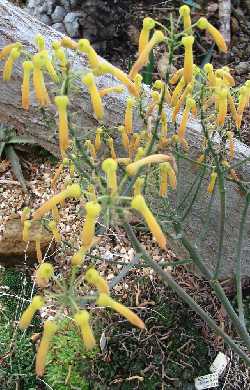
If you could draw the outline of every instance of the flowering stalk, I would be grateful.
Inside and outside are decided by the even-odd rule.
[[[93,268],[89,268],[85,274],[85,278],[88,283],[93,285],[97,288],[99,293],[102,293],[109,294],[109,287],[107,281]]]
[[[133,131],[133,108],[135,104],[135,100],[133,98],[129,97],[128,96],[127,103],[125,113],[125,117],[124,124],[127,134],[131,134]]]
[[[32,320],[35,313],[40,309],[41,309],[44,304],[45,303],[43,298],[41,296],[37,295],[38,296],[34,296],[30,304],[23,313],[20,319],[19,324],[19,328],[22,330],[26,329],[30,324]]]
[[[91,245],[93,241],[95,234],[95,227],[97,219],[101,212],[101,208],[100,204],[94,201],[90,201],[85,204],[86,216],[85,223],[84,221],[83,229],[81,234],[82,244],[84,248],[89,248]]]
[[[135,209],[142,215],[146,222],[149,228],[149,229],[153,236],[156,240],[158,244],[162,249],[166,249],[166,242],[167,244],[166,238],[159,225],[152,213],[148,207],[143,196],[141,195],[137,195],[132,199],[131,203],[131,207]]]
[[[155,154],[143,158],[130,164],[126,167],[126,170],[129,175],[129,176],[133,176],[136,175],[136,174],[140,168],[146,165],[153,163],[160,163],[162,162],[171,160],[172,157],[168,156],[170,155],[160,154]]]
[[[67,107],[69,103],[69,101],[68,96],[64,95],[60,96],[56,96],[55,99],[55,103],[57,107],[59,118],[59,145],[62,158],[64,158],[67,150],[69,146],[69,135],[68,120]]]
[[[171,100],[171,106],[174,107],[177,103],[178,99],[184,88],[186,83],[185,82],[184,77],[181,77],[181,78],[175,88],[172,95]]]
[[[104,160],[102,164],[102,170],[106,173],[107,181],[107,186],[108,188],[111,192],[111,194],[115,194],[117,191],[117,180],[116,171],[118,166],[117,161],[111,158],[107,158],[109,159]]]
[[[176,175],[174,170],[168,161],[160,164],[160,196],[164,197],[165,196],[167,195],[168,180],[169,178],[169,182],[172,189],[176,189],[177,182],[176,179]]]
[[[30,109],[29,108],[30,102],[29,98],[30,94],[30,81],[31,73],[33,69],[33,65],[32,61],[24,61],[22,65],[23,67],[23,79],[21,88],[22,94],[22,107],[26,110]]]
[[[81,194],[81,189],[79,185],[80,184],[72,184],[58,194],[55,195],[47,201],[34,212],[33,217],[34,220],[38,220],[42,218],[43,215],[50,211],[53,207],[62,202],[67,198],[73,198],[77,199],[80,198]]]
[[[138,54],[140,55],[143,51],[148,43],[150,34],[150,32],[155,26],[155,22],[152,18],[148,17],[147,17],[143,19],[143,27],[140,34],[139,39],[139,43]]]
[[[151,38],[143,50],[140,54],[137,60],[132,67],[128,77],[132,80],[133,80],[142,68],[147,64],[149,59],[149,55],[153,48],[160,43],[165,39],[164,35],[161,30],[156,30]]]
[[[141,329],[145,329],[145,325],[141,319],[133,312],[129,309],[123,305],[117,302],[108,295],[103,293],[101,293],[98,298],[96,302],[97,305],[103,307],[109,307],[111,308],[120,314],[124,317],[131,323]]]
[[[36,271],[35,275],[36,283],[38,286],[43,288],[46,287],[49,281],[54,274],[54,269],[52,265],[52,264],[45,262],[43,263],[42,263]]]
[[[184,69],[183,76],[186,84],[190,83],[192,81],[193,71],[193,52],[192,47],[194,42],[194,38],[193,36],[189,36],[187,37],[183,37],[182,40],[182,45],[183,43],[185,49],[184,60]]]
[[[176,104],[172,113],[172,119],[175,123],[177,115],[179,112],[182,104],[187,96],[191,94],[193,89],[193,82],[191,82],[185,87],[184,91],[177,101]]]
[[[5,81],[9,81],[11,77],[14,63],[20,56],[21,52],[18,48],[15,47],[11,49],[9,56],[5,63],[3,71],[3,80]]]
[[[38,349],[36,357],[36,373],[39,377],[43,376],[45,367],[46,359],[52,339],[58,329],[58,327],[55,322],[56,321],[46,320],[44,323],[44,329],[41,341],[39,346]]]
[[[87,86],[91,99],[92,104],[96,118],[99,120],[103,119],[104,113],[101,97],[96,86],[95,79],[93,73],[89,73],[82,77],[82,79],[83,83]]]
[[[80,39],[78,42],[78,43],[77,47],[80,52],[84,52],[87,56],[89,63],[89,64],[93,71],[96,67],[98,67],[100,60],[99,62],[98,56],[94,49],[91,45],[88,39]]]
[[[79,327],[81,331],[81,335],[86,349],[88,351],[93,349],[96,345],[96,343],[94,335],[91,327],[89,323],[90,316],[86,309],[78,312],[74,315],[74,319]]]
[[[226,53],[228,49],[224,39],[222,35],[215,27],[211,25],[205,17],[201,17],[196,24],[199,29],[203,30],[205,29],[212,37],[218,47],[222,52]]]

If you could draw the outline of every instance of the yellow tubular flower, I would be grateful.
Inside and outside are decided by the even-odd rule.
[[[31,225],[31,221],[27,220],[26,219],[23,223],[23,233],[22,231],[23,241],[27,242],[28,240],[29,242],[29,236]]]
[[[62,96],[56,96],[55,99],[55,103],[57,107],[59,118],[59,142],[60,150],[62,158],[66,157],[65,156],[66,150],[68,149],[69,145],[69,135],[68,120],[67,107],[69,103],[69,101],[68,96],[64,95]]]
[[[184,5],[179,8],[179,13],[183,20],[184,27],[184,31],[189,34],[191,33],[191,25],[190,10],[189,6],[185,5]]]
[[[52,217],[55,222],[58,223],[59,223],[60,219],[60,216],[59,211],[56,205],[55,207],[54,207],[51,209],[52,213]]]
[[[32,61],[24,61],[22,65],[23,67],[23,80],[21,88],[22,94],[22,107],[26,110],[30,109],[29,108],[30,103],[29,99],[30,93],[30,79],[31,73],[33,69],[33,65]]]
[[[143,217],[145,220],[151,233],[156,240],[158,244],[162,249],[166,249],[166,242],[167,244],[166,238],[159,225],[152,213],[148,207],[143,196],[141,195],[137,195],[132,199],[131,203],[131,207],[138,211]]]
[[[49,347],[53,337],[58,329],[58,327],[55,322],[55,321],[48,320],[44,322],[44,329],[42,338],[39,346],[38,349],[36,357],[36,373],[39,377],[43,377],[45,367],[46,359],[49,349]]]
[[[56,224],[57,223],[53,220],[49,222],[48,225],[49,230],[51,231],[55,239],[55,240],[57,243],[61,241],[61,237],[60,233],[57,228]]]
[[[177,83],[183,75],[184,69],[185,68],[180,68],[182,69],[177,70],[171,77],[169,81],[170,84],[173,85]]]
[[[38,296],[34,296],[30,304],[23,313],[20,319],[19,324],[19,328],[22,330],[26,329],[30,324],[34,315],[36,312],[37,311],[42,308],[42,307],[45,303],[43,298],[41,296],[37,295]]]
[[[65,71],[66,70],[68,65],[68,61],[64,50],[60,47],[58,49],[57,47],[54,51],[56,59],[59,61],[60,65],[61,66],[63,71]]]
[[[214,189],[217,177],[217,173],[216,172],[212,172],[210,176],[210,179],[209,184],[207,190],[210,193],[212,193]]]
[[[164,35],[161,30],[156,30],[151,38],[143,50],[140,54],[137,60],[132,67],[128,77],[133,81],[135,77],[143,67],[147,64],[149,59],[149,55],[153,48],[160,43],[165,39]]]
[[[148,43],[149,39],[150,32],[155,26],[155,22],[152,18],[148,17],[145,17],[143,21],[143,27],[140,34],[139,39],[139,45],[138,54],[140,55],[145,48]]]
[[[117,179],[116,172],[118,165],[116,160],[111,158],[107,158],[109,159],[104,160],[102,164],[102,170],[106,173],[107,181],[107,186],[110,191],[111,189],[111,194],[115,194],[117,191]]]
[[[136,154],[134,159],[135,161],[135,162],[142,159],[144,157],[145,153],[145,151],[143,147],[139,147]]]
[[[111,308],[120,314],[124,317],[132,324],[140,328],[141,329],[145,329],[145,325],[143,321],[132,311],[123,305],[117,302],[108,295],[103,293],[101,293],[98,298],[96,302],[97,305],[101,307],[109,307]]]
[[[230,91],[228,91],[228,99],[229,107],[232,115],[233,121],[234,119],[235,124],[237,124],[238,116],[237,111],[236,109],[234,100],[231,94],[230,95]]]
[[[134,133],[131,139],[129,151],[131,152],[129,153],[133,153],[137,151],[141,140],[140,137],[140,136],[137,132],[135,135]]]
[[[207,31],[212,37],[218,47],[221,51],[225,53],[228,51],[227,46],[224,39],[222,35],[215,27],[210,24],[206,18],[202,17],[198,20],[197,25],[197,27],[201,29],[202,30],[206,29]]]
[[[72,198],[79,199],[81,195],[81,189],[79,185],[80,184],[73,184],[69,186],[66,189],[59,193],[53,196],[35,211],[33,215],[33,220],[37,220],[41,219],[43,215],[50,211],[53,207],[62,202],[67,198]]]
[[[182,45],[183,43],[185,49],[184,62],[184,70],[183,74],[185,82],[187,85],[190,81],[191,82],[193,75],[193,52],[192,47],[194,42],[194,38],[193,36],[189,36],[187,37],[183,37],[182,40]]]
[[[174,107],[177,103],[178,99],[184,88],[186,83],[185,82],[184,77],[181,77],[180,81],[179,81],[174,90],[171,99],[171,106]]]
[[[38,239],[36,239],[35,242],[36,254],[38,263],[41,263],[43,259],[41,248],[41,242],[40,238]]]
[[[91,268],[87,270],[85,274],[85,278],[88,283],[93,285],[97,288],[99,293],[102,293],[109,294],[109,287],[107,281],[93,268]]]
[[[128,151],[129,149],[129,140],[126,130],[124,126],[119,126],[118,129],[121,135],[122,144],[125,150]]]
[[[117,158],[116,153],[114,147],[114,142],[112,137],[109,137],[107,141],[110,151],[110,152],[112,159],[116,160]]]
[[[31,210],[29,207],[24,207],[22,211],[21,218],[21,223],[24,224],[24,222],[30,218]]]
[[[160,163],[162,162],[171,160],[171,157],[167,155],[163,154],[155,154],[142,158],[142,159],[137,161],[130,164],[126,167],[126,170],[129,176],[134,176],[140,168],[146,165],[153,163]]]
[[[52,264],[45,262],[43,263],[42,263],[36,271],[35,276],[36,280],[36,284],[40,287],[46,287],[49,281],[54,274],[54,269],[52,265]]]
[[[37,34],[35,37],[35,42],[38,48],[39,52],[43,51],[45,48],[45,40],[44,36],[40,35],[42,34]]]
[[[102,128],[97,128],[96,132],[95,141],[95,148],[97,152],[100,150],[101,146],[101,140]]]
[[[94,201],[90,201],[85,204],[86,216],[81,235],[82,243],[83,247],[88,248],[90,247],[93,241],[95,234],[95,227],[97,219],[101,212],[101,208],[100,204]]]
[[[216,84],[216,78],[215,74],[213,70],[213,65],[209,63],[208,63],[204,65],[204,70],[206,74],[208,82],[208,85],[212,87],[214,87]]]
[[[239,101],[237,113],[238,114],[237,121],[236,126],[237,124],[237,128],[240,128],[243,115],[243,113],[249,101],[249,91],[247,87],[248,86],[242,86],[239,91]]]
[[[15,42],[17,43],[13,43],[6,46],[0,51],[0,60],[4,59],[7,55],[9,55],[13,48],[18,48],[16,49],[21,50],[22,46],[23,45],[19,42]]]
[[[128,96],[127,103],[127,104],[125,112],[125,118],[124,123],[127,134],[131,134],[133,131],[133,108],[135,104],[135,100],[133,98],[129,97]]]
[[[167,195],[168,185],[168,174],[166,165],[165,164],[167,163],[162,163],[159,165],[160,169],[160,187],[159,194],[161,197],[165,197]]]
[[[181,142],[185,137],[185,133],[188,120],[190,112],[195,103],[194,99],[188,97],[186,101],[186,105],[184,110],[183,113],[180,125],[178,129],[177,134]]]
[[[66,36],[64,37],[63,37],[61,41],[61,45],[65,48],[73,49],[77,49],[78,45],[77,42],[76,42],[70,38]]]
[[[33,56],[33,67],[34,65],[33,72],[33,81],[36,97],[38,101],[41,106],[45,106],[49,104],[49,99],[47,90],[44,81],[43,73],[41,69],[44,64],[44,59],[41,55],[41,53],[38,53]]]
[[[137,74],[134,79],[134,83],[138,92],[138,96],[140,94],[142,89],[142,85],[143,77],[139,74]]]
[[[89,63],[89,64],[93,71],[97,66],[98,68],[99,62],[98,56],[97,54],[91,45],[88,39],[80,39],[78,42],[78,43],[77,47],[80,52],[84,52],[87,56]]]
[[[96,118],[99,120],[103,119],[104,113],[102,102],[100,95],[96,86],[95,79],[93,73],[89,73],[82,77],[82,81],[87,87],[90,95],[93,108]]]
[[[110,87],[99,90],[99,93],[101,97],[102,97],[108,94],[115,93],[120,93],[124,92],[124,86],[122,85],[117,85],[119,86]]]
[[[51,79],[56,83],[59,83],[59,78],[53,65],[50,58],[49,59],[48,55],[45,61],[45,66],[49,74]]]
[[[226,66],[225,65],[222,69],[223,75],[222,73],[223,78],[223,82],[224,80],[227,84],[227,85],[231,86],[235,86],[235,81],[231,74],[230,73],[230,69]]]
[[[136,86],[122,70],[112,65],[107,62],[103,62],[99,64],[97,68],[95,68],[94,73],[97,77],[98,76],[108,73],[112,74],[115,78],[117,78],[120,82],[126,86],[131,95],[138,97],[139,93]]]
[[[89,152],[93,160],[97,159],[96,158],[96,152],[95,147],[90,140],[86,140],[84,144],[87,149]]]
[[[141,195],[143,187],[145,182],[144,178],[140,177],[138,177],[135,182],[133,187],[134,191],[134,196]]]
[[[221,88],[217,93],[218,114],[217,117],[217,123],[219,126],[223,126],[224,125],[227,112],[227,103],[228,89],[226,88]]]
[[[79,327],[81,331],[81,335],[86,349],[88,351],[93,349],[96,345],[96,343],[94,335],[91,327],[89,323],[90,317],[89,313],[85,310],[81,310],[75,314],[74,319]]]
[[[85,247],[81,246],[79,250],[72,256],[71,262],[72,266],[80,266],[82,263],[85,257],[86,253],[86,251],[87,251]]]
[[[234,137],[234,133],[232,131],[228,131],[227,133],[227,137],[229,144],[229,156],[230,160],[233,160],[235,155],[235,148]]]
[[[9,81],[11,77],[12,72],[14,63],[19,57],[21,53],[21,52],[18,48],[14,47],[15,48],[12,48],[8,58],[5,63],[3,71],[3,80],[5,81]]]
[[[151,95],[152,101],[148,106],[146,114],[146,117],[148,117],[152,115],[153,111],[158,104],[160,103],[161,97],[159,93],[160,92],[154,91],[152,91]]]
[[[176,119],[177,115],[180,110],[182,104],[187,96],[191,94],[193,89],[193,81],[186,86],[186,87],[184,91],[177,101],[173,111],[172,114],[172,120],[175,121],[176,121]]]

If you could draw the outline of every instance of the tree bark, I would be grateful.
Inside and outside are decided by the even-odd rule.
[[[34,137],[37,143],[54,154],[58,154],[57,128],[54,105],[49,106],[46,110],[41,110],[33,98],[30,111],[24,111],[21,106],[21,93],[20,89],[22,77],[21,62],[17,62],[14,68],[14,73],[10,82],[6,83],[0,77],[0,121],[7,123],[18,131]],[[60,39],[63,35],[40,22],[5,0],[0,0],[0,48],[19,40],[30,53],[35,53],[34,37],[38,32],[45,37],[48,48],[52,41]],[[219,226],[218,221],[219,209],[219,197],[217,193],[210,213],[210,218],[207,228],[207,232],[202,241],[197,240],[205,221],[209,198],[207,191],[208,177],[205,177],[202,182],[202,186],[192,210],[186,222],[185,230],[187,234],[198,246],[200,254],[212,270],[216,262]],[[235,185],[231,183],[226,183],[226,213],[225,244],[223,250],[224,260],[220,277],[227,277],[233,274],[235,267],[235,250],[237,243],[241,212],[244,202]],[[87,91],[82,88],[82,92],[69,98],[79,115],[78,128],[84,134],[97,127],[98,122],[94,119]],[[104,123],[113,127],[123,122],[127,93],[116,95],[110,95],[104,98],[105,112]],[[195,120],[190,120],[187,129],[187,137],[190,147],[190,156],[195,159],[200,153],[202,141],[202,131],[199,122]],[[193,164],[183,160],[180,169],[180,186],[182,195],[189,191],[190,186],[197,174],[194,170]],[[250,265],[249,261],[250,249],[249,241],[250,233],[250,219],[248,217],[242,247],[242,269],[244,275],[250,275]],[[240,142],[236,142],[236,162],[250,157],[250,149]],[[98,87],[117,85],[117,81],[111,75],[106,75],[98,79]],[[84,57],[74,56],[74,69],[78,70],[86,68],[86,61]],[[240,173],[245,180],[250,180],[250,160],[242,165]],[[139,129],[142,125],[139,117],[135,117],[135,129]],[[169,108],[164,107],[169,118],[171,113]]]

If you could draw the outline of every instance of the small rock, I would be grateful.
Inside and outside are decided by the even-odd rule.
[[[39,16],[39,20],[43,23],[50,26],[52,23],[51,18],[45,14]]]
[[[54,23],[62,22],[66,14],[66,13],[65,9],[61,6],[56,6],[56,7],[52,15],[51,16]]]
[[[248,62],[240,62],[235,68],[235,70],[236,74],[241,75],[246,73],[250,71],[250,63]]]
[[[64,34],[66,34],[66,32],[65,27],[63,23],[55,23],[54,25],[53,23],[51,27],[60,32]]]

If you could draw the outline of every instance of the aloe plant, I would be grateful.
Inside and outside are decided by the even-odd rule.
[[[24,191],[27,192],[27,185],[23,175],[22,169],[19,157],[16,151],[18,145],[25,144],[35,144],[34,138],[26,136],[17,135],[15,130],[13,129],[2,126],[0,126],[0,160],[4,154],[10,162],[12,171],[15,176],[20,183]]]

